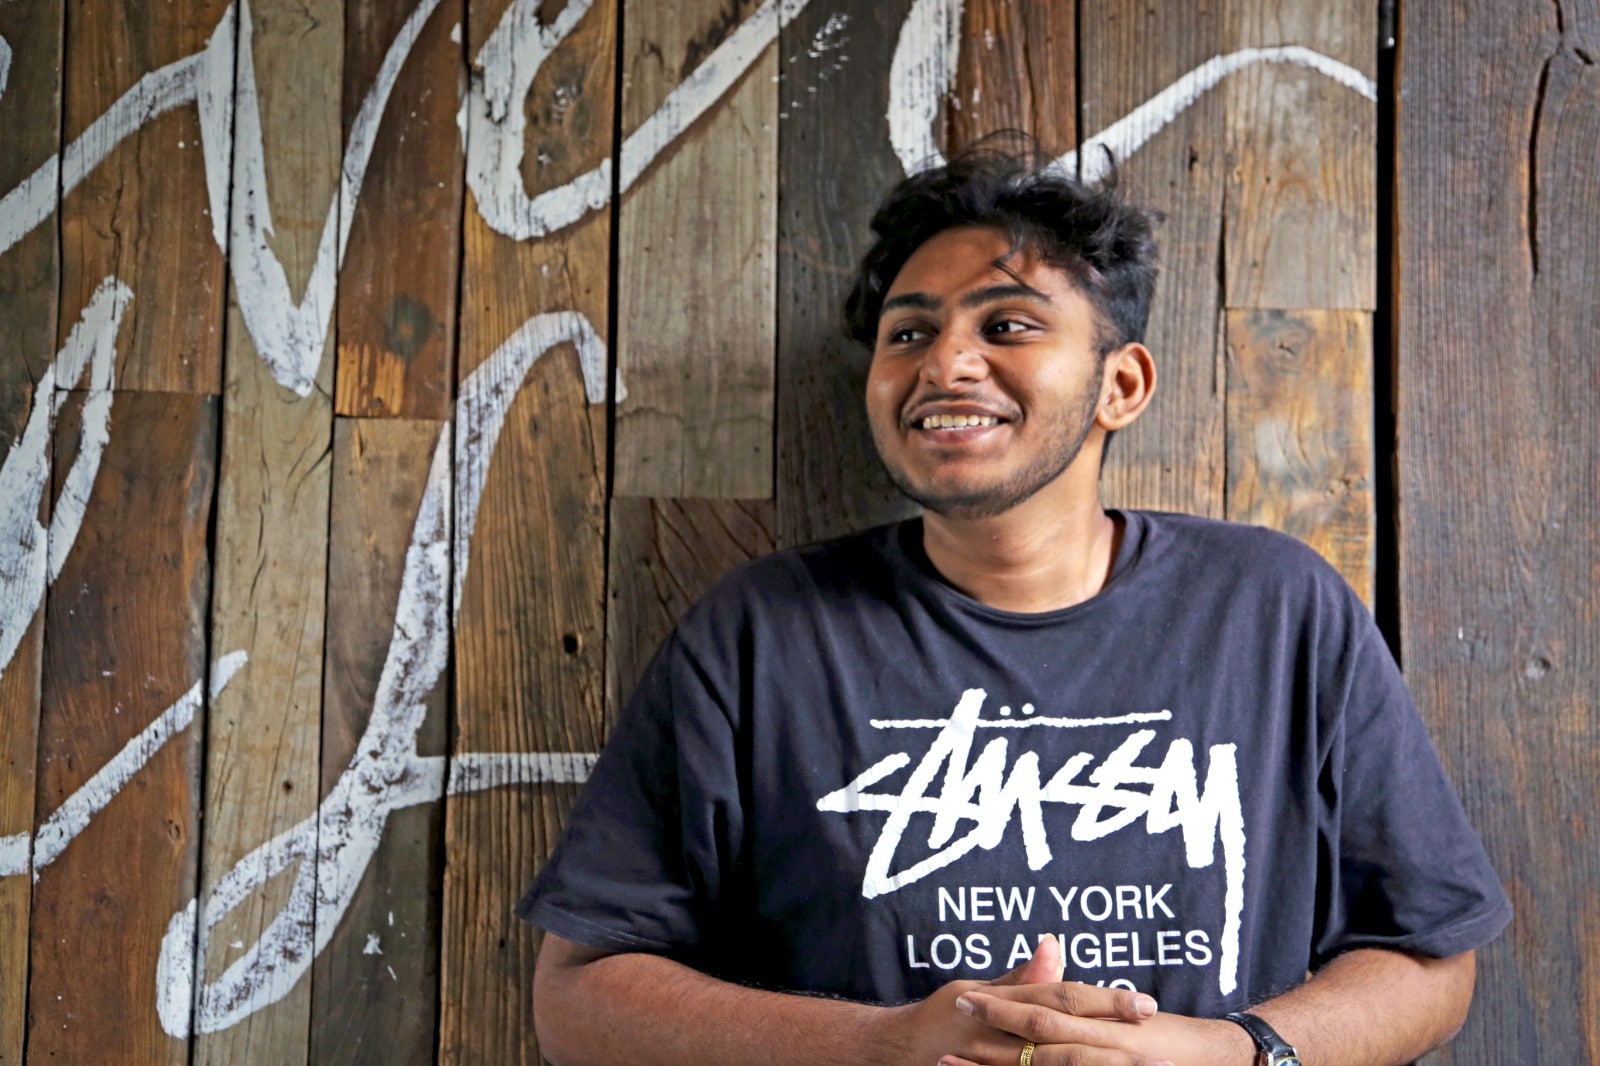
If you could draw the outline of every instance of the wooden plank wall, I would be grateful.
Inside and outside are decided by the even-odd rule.
[[[1488,951],[1469,1028],[1440,1062],[1600,1061],[1597,797],[1596,422],[1600,206],[1600,15],[1592,4],[1403,5],[1396,52],[1381,53],[1374,5],[1357,1],[906,0],[565,0],[36,2],[0,5],[0,1015],[0,1062],[537,1063],[529,993],[538,940],[509,910],[550,849],[611,719],[679,611],[742,559],[907,514],[874,461],[860,401],[868,356],[838,335],[838,310],[877,198],[907,170],[1001,128],[1023,128],[1091,174],[1114,145],[1124,182],[1168,214],[1150,341],[1162,371],[1155,408],[1114,442],[1105,480],[1111,503],[1183,509],[1281,527],[1322,550],[1391,623],[1408,678],[1519,909],[1514,929]]]

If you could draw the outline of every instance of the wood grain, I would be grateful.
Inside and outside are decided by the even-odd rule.
[[[596,751],[603,721],[603,639],[606,407],[588,403],[573,348],[562,344],[540,357],[524,380],[499,382],[516,394],[491,461],[471,545],[459,545],[457,558],[468,557],[456,628],[453,753]],[[442,916],[440,1060],[447,1063],[539,1063],[530,1010],[536,934],[511,914],[516,901],[550,850],[575,790],[570,784],[509,787],[446,800],[446,863]],[[604,210],[549,238],[519,243],[492,232],[469,202],[465,232],[460,361],[462,374],[473,372],[535,313],[577,310],[604,336],[609,308],[610,218]],[[598,3],[540,69],[526,100],[529,121],[526,195],[535,195],[590,170],[612,154],[616,11]],[[472,8],[465,36],[472,57],[498,22],[506,5],[492,1]]]
[[[1076,146],[1076,5],[1072,3],[1017,4],[1012,0],[971,0],[965,7],[956,89],[947,111],[951,151],[955,151],[996,130],[1019,130],[1037,138],[1047,150],[1058,154]]]
[[[644,500],[613,499],[610,545],[611,558],[607,619],[607,674],[608,722],[614,721],[650,660],[682,614],[715,580],[743,563],[775,550],[776,506],[767,501]]]
[[[219,653],[245,650],[249,664],[209,708],[207,723],[206,829],[202,859],[202,910],[218,882],[249,852],[310,816],[317,807],[331,444],[331,362],[325,349],[312,394],[303,398],[277,385],[245,327],[234,288],[230,303],[211,641]],[[341,149],[338,95],[342,32],[342,0],[259,0],[251,5],[254,59],[269,183],[269,206],[278,232],[273,244],[296,294],[305,288],[327,211],[337,195]],[[310,985],[302,980],[288,995],[237,1024],[196,1038],[197,1062],[235,1063],[250,1057],[288,1064],[307,1058]],[[292,876],[276,878],[220,921],[209,933],[202,972],[214,978],[254,946],[288,901]],[[298,950],[311,951],[311,928]],[[242,192],[235,195],[235,210],[246,209]]]
[[[104,278],[114,275],[131,288],[140,305],[118,359],[118,387],[140,390],[216,393],[221,387],[223,258],[215,243],[196,108],[178,107],[145,123],[129,136],[65,198],[60,216],[62,250],[61,323],[72,324]],[[66,25],[63,143],[74,141],[144,75],[201,51],[229,6],[226,0],[186,0],[182,2],[88,0],[74,6]]]
[[[785,547],[880,524],[913,512],[915,508],[893,489],[876,458],[864,409],[865,377],[871,354],[842,335],[841,310],[855,267],[868,246],[870,216],[879,201],[904,175],[888,141],[884,118],[888,101],[887,70],[909,3],[851,0],[827,5],[811,4],[781,33],[783,99],[801,101],[800,108],[787,107],[779,125],[778,309],[777,542]],[[843,42],[839,48],[824,50],[812,46],[817,40]]]
[[[1278,528],[1310,544],[1335,565],[1370,606],[1374,596],[1375,521],[1371,381],[1371,316],[1363,312],[1317,310],[1283,311],[1230,310],[1227,314],[1227,519]]]
[[[778,64],[776,45],[770,45],[739,82],[623,196],[619,225],[617,363],[628,393],[616,410],[614,491],[617,495],[754,498],[771,496],[775,325],[775,246]],[[624,131],[635,130],[759,5],[757,0],[695,0],[672,4],[644,0],[626,5],[621,112]]]
[[[438,1037],[439,888],[442,875],[443,807],[437,803],[394,811],[363,881],[330,943],[318,957],[312,975],[311,1062],[430,1062]],[[339,418],[335,423],[329,544],[327,633],[322,724],[321,789],[326,795],[349,764],[373,712],[380,674],[389,651],[406,552],[437,440],[447,426],[420,420]],[[422,756],[445,755],[448,684],[437,685],[415,744]]]
[[[1223,434],[1224,389],[1218,266],[1221,253],[1225,151],[1224,96],[1215,91],[1204,95],[1128,159],[1118,161],[1125,188],[1168,215],[1158,234],[1161,246],[1161,272],[1146,340],[1156,359],[1159,383],[1151,406],[1134,426],[1119,433],[1111,443],[1103,481],[1108,504],[1168,509],[1221,517],[1226,459]],[[1207,4],[1154,6],[1132,0],[1081,0],[1080,11],[1082,138],[1092,137],[1222,49],[1223,11]]]
[[[1375,309],[1376,173],[1376,104],[1351,89],[1300,65],[1267,62],[1253,65],[1229,77],[1225,86],[1227,143],[1226,236],[1224,255],[1227,307]],[[1228,0],[1226,24],[1226,51],[1289,44],[1304,46],[1352,66],[1369,79],[1375,78],[1376,6],[1363,0]]]
[[[1479,957],[1479,996],[1465,1030],[1439,1062],[1585,1062],[1600,1056],[1600,981],[1591,962],[1600,948],[1600,829],[1595,766],[1600,760],[1600,610],[1594,593],[1600,574],[1597,423],[1600,375],[1591,350],[1600,326],[1600,192],[1592,179],[1600,156],[1600,14],[1592,6],[1470,2],[1448,8],[1403,4],[1398,65],[1398,405],[1402,652],[1409,682],[1517,910],[1511,929]]]
[[[54,217],[0,255],[0,463],[22,461],[11,454],[33,410],[37,386],[56,349],[58,290],[61,264]],[[63,8],[60,0],[27,6],[0,5],[0,39],[8,42],[11,57],[6,86],[0,96],[0,124],[8,147],[0,155],[0,195],[10,191],[59,150]],[[0,838],[34,832],[43,611],[35,609],[30,617],[5,617],[0,626],[26,628],[8,661],[0,661],[0,834]],[[0,878],[0,1014],[0,1065],[21,1063],[25,1030],[31,878],[20,875]],[[45,503],[36,519],[47,526],[50,507]]]
[[[213,495],[218,410],[214,398],[176,394],[120,394],[111,427],[84,525],[46,606],[37,803],[42,816],[55,811],[131,740],[207,675],[204,617],[210,571],[206,540]],[[34,887],[27,1048],[30,1061],[103,1062],[110,1040],[123,1061],[180,1065],[189,1062],[189,1044],[164,1033],[156,1014],[156,960],[169,920],[195,897],[199,823],[200,732],[197,724],[168,739],[52,863],[40,870]],[[67,405],[56,432],[58,472],[70,462],[77,437],[76,406]]]
[[[445,3],[429,18],[409,55],[387,105],[352,220],[349,245],[340,272],[341,297],[337,320],[336,410],[346,415],[443,419],[448,417],[453,386],[464,166],[456,120],[465,73],[461,46],[450,39],[464,11],[464,0]],[[384,0],[346,0],[343,69],[343,129],[346,143],[356,116],[395,37],[416,6]]]

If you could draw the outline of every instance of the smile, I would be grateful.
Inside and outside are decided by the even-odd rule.
[[[922,429],[960,429],[995,426],[999,421],[997,417],[984,415],[940,414],[926,417],[913,424]]]

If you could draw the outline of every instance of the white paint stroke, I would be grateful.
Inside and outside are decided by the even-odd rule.
[[[456,418],[466,426],[457,445],[456,462],[465,475],[461,492],[452,494],[450,424],[442,426],[406,554],[391,639],[368,723],[349,764],[312,815],[257,847],[229,869],[198,905],[198,919],[187,908],[172,917],[160,951],[166,974],[183,975],[183,953],[196,953],[194,998],[163,997],[157,1002],[163,1028],[174,1037],[225,1029],[287,995],[330,941],[376,852],[391,812],[443,796],[447,774],[443,757],[420,757],[415,746],[429,697],[448,663],[452,598],[459,601],[459,586],[451,583],[451,501],[454,494],[458,524],[457,576],[463,572],[482,487],[505,415],[532,366],[550,348],[569,341],[577,346],[589,400],[604,399],[605,348],[587,319],[574,311],[533,316],[464,381]],[[286,900],[252,945],[212,980],[203,971],[211,930],[270,880],[294,868]],[[586,770],[587,755],[462,756],[462,771],[452,774],[458,792],[547,779],[572,780]]]
[[[13,50],[9,43],[4,37],[0,37],[0,98],[4,95],[8,84],[13,55]]]
[[[46,586],[56,579],[82,527],[89,494],[107,444],[115,378],[116,339],[124,313],[132,299],[131,290],[111,276],[100,282],[55,360],[45,369],[35,391],[28,421],[0,469],[0,677],[4,674],[44,597]],[[79,430],[78,452],[57,496],[48,532],[37,519],[51,473],[48,450],[56,419],[71,389],[82,382],[86,371],[89,379]]]
[[[197,682],[126,744],[43,821],[32,840],[32,875],[36,882],[41,870],[59,857],[65,848],[172,737],[189,726],[201,702],[202,681]],[[14,843],[14,837],[7,837],[0,848],[0,877],[20,874],[29,868],[27,849]],[[224,688],[247,659],[246,652],[236,651],[224,656],[213,665],[211,691],[213,696]]]
[[[534,783],[578,784],[587,780],[598,757],[596,753],[543,753],[509,754],[463,753],[452,758],[448,783],[448,794],[458,795],[480,790]]]
[[[466,178],[481,217],[496,232],[520,241],[556,233],[610,202],[612,176],[610,159],[563,185],[529,197],[520,177],[526,138],[522,103],[542,63],[587,11],[593,0],[572,0],[548,27],[537,22],[538,0],[515,0],[478,54],[467,97],[458,116],[466,159]],[[618,185],[627,191],[666,147],[727,93],[810,0],[767,0],[669,94],[660,106],[621,144]]]
[[[886,115],[890,144],[907,175],[941,164],[943,159],[935,134],[941,100],[953,92],[958,66],[963,0],[916,0],[902,25],[889,71],[889,102]]]

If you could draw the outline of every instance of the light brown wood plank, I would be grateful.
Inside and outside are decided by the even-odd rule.
[[[468,552],[455,638],[454,754],[595,751],[603,722],[603,637],[606,405],[588,403],[576,351],[563,343],[542,354],[525,377],[491,376],[514,396],[489,465],[476,521]],[[446,866],[443,898],[439,1059],[447,1063],[539,1063],[530,1008],[537,935],[511,910],[552,846],[575,788],[539,783],[451,796],[446,800]],[[460,361],[464,391],[473,374],[535,314],[576,310],[605,338],[609,302],[609,212],[602,210],[547,238],[518,242],[491,230],[469,196],[465,232]],[[612,155],[616,12],[613,4],[597,3],[542,66],[526,99],[533,120],[527,139],[522,189],[499,191],[506,196],[536,195],[591,170]],[[507,7],[492,1],[472,8],[464,36],[473,59]],[[457,464],[456,487],[491,457],[480,444],[468,464]],[[458,440],[473,429],[464,416],[455,425]]]
[[[781,33],[786,112],[779,125],[780,208],[779,227],[777,494],[779,545],[803,543],[894,520],[916,510],[890,484],[876,457],[864,411],[865,377],[871,354],[841,333],[841,309],[857,264],[869,244],[868,220],[879,201],[904,175],[886,136],[887,72],[910,2],[845,1],[810,5]],[[801,108],[786,107],[800,98]]]
[[[450,38],[463,15],[464,0],[443,4],[427,21],[407,58],[384,113],[351,225],[350,242],[341,269],[341,296],[337,318],[336,408],[341,415],[446,419],[453,390],[464,166],[456,120],[465,73],[461,46]],[[394,40],[417,6],[384,0],[347,0],[343,88],[344,129],[346,138]]]
[[[759,498],[771,496],[775,322],[775,251],[778,61],[773,44],[724,97],[624,194],[620,216],[617,360],[628,395],[617,404],[615,486],[616,495]],[[673,4],[637,0],[626,5],[622,121],[625,132],[637,128],[759,5],[757,0],[694,0]]]
[[[1308,543],[1334,564],[1370,606],[1374,593],[1375,523],[1371,373],[1371,316],[1364,312],[1315,310],[1230,310],[1227,314],[1227,519],[1279,528]]]
[[[39,458],[30,451],[13,455],[36,401],[36,386],[55,353],[57,297],[61,269],[54,216],[0,254],[0,383],[0,461],[14,470]],[[10,48],[9,73],[0,101],[0,124],[7,146],[0,154],[0,196],[12,190],[60,149],[62,4],[57,0],[28,6],[0,5],[0,37]],[[11,611],[0,618],[0,749],[0,838],[30,835],[34,829],[41,644],[43,628],[42,588],[35,577],[26,593],[19,586],[23,575],[6,574]],[[0,878],[0,1060],[0,1064],[20,1064],[25,1030],[31,878],[24,873]],[[48,524],[50,505],[44,502],[36,515],[22,515],[12,500],[0,501],[0,511],[14,519]],[[14,544],[29,531],[0,521],[0,537]]]
[[[1223,395],[1219,276],[1225,159],[1224,100],[1220,91],[1204,95],[1119,165],[1126,189],[1169,216],[1159,231],[1161,271],[1146,341],[1158,365],[1158,384],[1154,401],[1138,422],[1111,441],[1103,482],[1108,504],[1159,508],[1221,516],[1224,484]],[[1153,6],[1131,0],[1081,0],[1080,38],[1083,140],[1096,135],[1203,62],[1220,53],[1223,39],[1223,12],[1215,6],[1182,5]]]
[[[207,722],[206,828],[202,861],[202,909],[220,880],[251,850],[312,815],[317,807],[331,438],[331,361],[325,348],[310,396],[301,397],[277,384],[244,324],[235,287],[230,303],[211,640],[219,655],[243,649],[250,663],[210,707]],[[271,211],[278,235],[271,243],[297,295],[305,288],[328,209],[338,193],[341,136],[338,103],[343,36],[341,0],[258,0],[249,7]],[[305,1061],[308,1042],[310,983],[302,979],[287,996],[228,1027],[196,1038],[196,1062]],[[287,904],[296,868],[262,887],[208,934],[204,973],[213,980],[257,942]],[[312,929],[306,926],[298,951],[310,952]],[[235,210],[247,208],[241,192],[235,192]]]
[[[140,304],[118,357],[118,387],[137,390],[216,393],[221,387],[221,336],[224,280],[223,259],[215,240],[196,107],[187,104],[148,120],[122,142],[65,198],[60,217],[63,262],[61,292],[63,334],[78,317],[103,279],[113,275],[130,287]],[[143,76],[201,51],[229,6],[226,0],[188,0],[180,4],[141,0],[90,0],[74,6],[66,23],[64,143],[74,142]]]
[[[1600,787],[1593,769],[1600,761],[1600,538],[1600,443],[1600,373],[1592,352],[1600,323],[1600,191],[1594,180],[1600,136],[1600,16],[1591,5],[1468,2],[1454,5],[1403,4],[1398,69],[1397,334],[1402,653],[1408,680],[1512,900],[1517,915],[1508,931],[1479,956],[1478,996],[1464,1031],[1439,1062],[1585,1062],[1600,1052],[1600,922],[1594,886],[1600,879]]]
[[[116,397],[110,431],[83,527],[46,606],[37,807],[41,823],[194,686],[204,691],[207,669],[204,615],[210,570],[206,539],[212,503],[218,410],[215,399],[191,395],[125,393]],[[27,1048],[30,1061],[103,1062],[110,1041],[123,1061],[180,1065],[189,1062],[188,1041],[166,1035],[157,1015],[157,960],[169,920],[195,897],[201,733],[197,724],[179,730],[155,750],[55,859],[40,869],[34,888]],[[57,428],[58,477],[76,452],[78,406],[69,403]]]
[[[1226,83],[1227,163],[1225,271],[1227,307],[1375,309],[1376,193],[1376,102],[1303,65],[1264,61],[1233,74]],[[1375,79],[1376,5],[1360,0],[1228,0],[1226,50],[1299,44],[1347,65],[1369,80]]]
[[[347,913],[314,966],[310,1062],[430,1062],[437,1043],[439,920],[439,887],[442,874],[442,803],[433,803],[394,811]],[[335,424],[329,556],[327,634],[321,753],[323,795],[331,791],[351,761],[372,717],[380,674],[390,648],[405,557],[438,437],[449,426],[419,420],[339,418]],[[420,755],[445,754],[448,685],[436,686],[415,745]]]
[[[947,110],[952,150],[957,150],[996,130],[1019,130],[1034,136],[1048,151],[1060,153],[1076,146],[1075,35],[1076,4],[1067,2],[1018,4],[1013,0],[973,0],[965,5],[955,94]]]
[[[652,657],[681,615],[715,580],[745,562],[775,550],[776,508],[770,501],[731,501],[614,499],[612,504],[611,555],[607,619],[608,721],[614,721]]]

